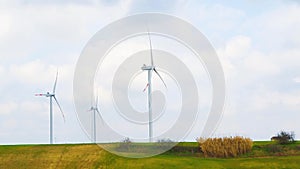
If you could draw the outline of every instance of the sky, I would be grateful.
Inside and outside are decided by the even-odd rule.
[[[59,74],[56,94],[66,116],[65,124],[58,109],[54,104],[54,142],[59,143],[90,142],[78,120],[73,100],[73,76],[77,60],[88,41],[95,33],[108,24],[118,19],[135,14],[150,12],[156,12],[176,16],[192,24],[205,35],[215,49],[223,67],[226,83],[226,103],[222,119],[213,136],[223,136],[242,135],[257,140],[267,140],[282,130],[295,132],[296,138],[300,139],[300,127],[298,123],[300,116],[300,2],[296,0],[268,0],[264,1],[252,0],[239,1],[235,0],[224,1],[184,0],[149,1],[143,0],[87,0],[48,1],[24,0],[0,0],[0,118],[0,144],[32,144],[49,142],[49,98],[35,97],[35,93],[44,93],[51,90],[55,79],[56,70],[59,69]],[[204,125],[199,119],[186,139],[194,141],[202,133],[197,129]]]

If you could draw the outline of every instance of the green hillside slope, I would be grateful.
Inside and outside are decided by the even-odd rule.
[[[99,147],[99,146],[90,144],[56,145],[26,145],[4,146],[0,146],[0,169],[39,168],[73,168],[122,168],[201,168],[212,168],[216,169],[221,168],[300,168],[300,154],[296,150],[298,149],[299,143],[288,146],[297,149],[289,151],[290,156],[286,156],[283,151],[279,152],[270,152],[268,146],[272,143],[264,142],[256,142],[252,152],[241,158],[218,159],[212,158],[203,158],[201,154],[193,153],[183,153],[171,151],[161,155],[149,158],[136,159],[120,157],[109,153]],[[181,143],[180,146],[197,146],[197,143]],[[284,151],[287,148],[283,148]]]

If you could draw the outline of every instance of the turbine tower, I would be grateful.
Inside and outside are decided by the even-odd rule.
[[[150,54],[151,64],[152,65],[148,66],[144,64],[141,68],[144,71],[148,71],[148,82],[144,91],[148,88],[148,101],[149,125],[149,142],[152,142],[153,135],[152,124],[152,72],[154,71],[156,73],[163,83],[166,88],[166,85],[164,81],[156,69],[155,65],[154,64],[153,59],[152,44],[150,34],[148,30],[149,45],[150,47]]]
[[[53,144],[53,115],[52,102],[52,98],[54,98],[55,102],[56,102],[58,107],[59,107],[60,111],[62,114],[64,122],[65,122],[65,119],[64,114],[60,105],[56,97],[55,98],[55,93],[57,81],[58,76],[58,72],[57,70],[55,82],[53,87],[53,91],[52,93],[48,92],[45,94],[35,94],[35,96],[42,96],[49,97],[50,99],[50,144]]]
[[[97,139],[96,134],[96,113],[98,113],[98,114],[102,121],[102,119],[101,115],[98,109],[98,95],[97,95],[95,100],[93,98],[93,101],[91,102],[96,101],[95,102],[94,105],[92,102],[91,107],[91,108],[88,110],[92,112],[92,116],[93,120],[91,129],[91,133],[92,137],[91,138],[93,139],[93,143],[96,143],[96,137]]]

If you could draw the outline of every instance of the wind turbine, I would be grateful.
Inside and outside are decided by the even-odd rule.
[[[150,52],[151,64],[152,65],[148,66],[144,64],[141,68],[144,71],[148,71],[148,82],[144,91],[148,88],[148,102],[149,120],[149,142],[152,142],[153,133],[152,126],[152,82],[151,84],[152,76],[152,72],[154,71],[156,73],[163,83],[165,87],[167,87],[164,81],[161,76],[156,69],[156,68],[153,61],[153,57],[152,46],[151,39],[149,31],[148,32],[149,42],[150,48]]]
[[[93,106],[93,102],[90,109],[88,110],[92,112],[92,116],[93,118],[91,134],[93,133],[93,137],[92,138],[94,143],[96,143],[96,114],[97,112],[100,117],[102,121],[102,118],[98,109],[98,95],[97,95],[95,100],[95,104]]]
[[[55,92],[57,81],[58,76],[58,72],[57,70],[55,82],[53,87],[53,91],[52,93],[48,92],[45,94],[35,94],[35,96],[42,96],[49,97],[50,99],[50,144],[53,144],[53,115],[52,102],[52,98],[54,98],[55,102],[56,102],[58,107],[59,107],[60,111],[62,114],[64,122],[65,122],[65,119],[64,114],[60,105],[55,96]]]

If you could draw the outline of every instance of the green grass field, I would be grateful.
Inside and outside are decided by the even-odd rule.
[[[163,154],[154,157],[139,159],[126,158],[117,156],[107,152],[96,145],[90,144],[79,144],[57,145],[6,145],[0,146],[0,169],[29,168],[81,168],[150,168],[176,168],[180,169],[185,168],[212,168],[216,169],[221,168],[256,168],[254,169],[263,168],[288,168],[295,169],[300,168],[300,142],[282,146],[269,142],[254,142],[253,151],[239,158],[229,158],[225,159],[215,158],[204,158],[201,153],[193,152],[185,152],[169,151]],[[179,143],[178,147],[197,147],[197,143]]]

